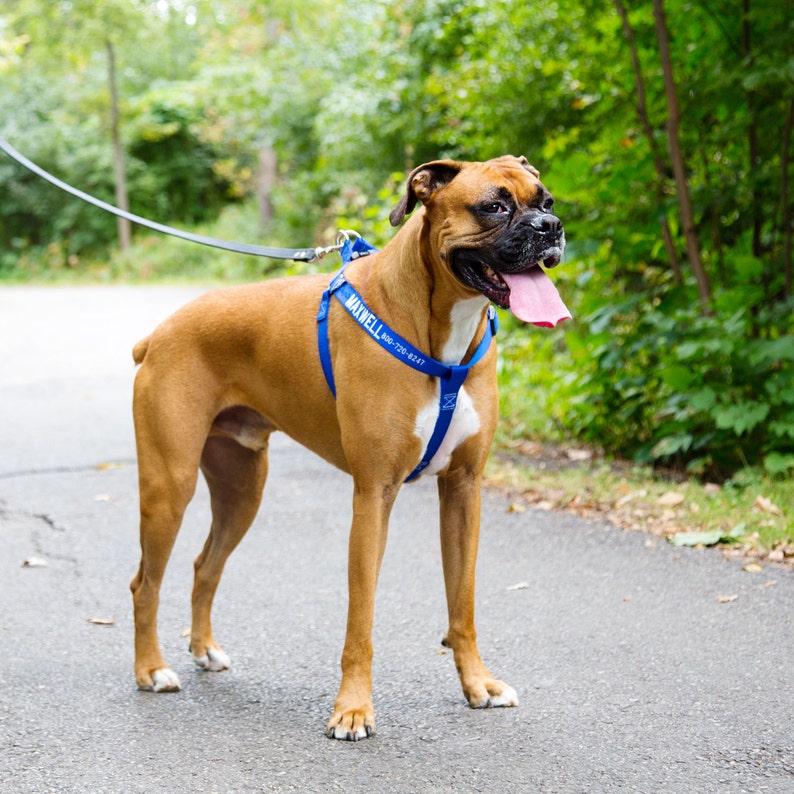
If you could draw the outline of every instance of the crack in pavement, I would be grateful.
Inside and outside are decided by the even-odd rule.
[[[24,477],[43,476],[54,474],[78,474],[99,471],[103,471],[115,468],[120,468],[133,465],[137,465],[137,460],[132,458],[127,459],[119,459],[96,464],[73,466],[52,467],[36,469],[28,469],[4,472],[0,472],[0,480],[5,480]]]

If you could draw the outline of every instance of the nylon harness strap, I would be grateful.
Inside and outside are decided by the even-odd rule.
[[[497,330],[497,318],[493,307],[489,306],[486,330],[470,361],[464,365],[446,365],[426,355],[383,323],[366,305],[360,295],[346,279],[344,272],[346,265],[354,259],[376,250],[362,239],[346,240],[340,252],[344,265],[333,278],[322,296],[317,317],[318,344],[323,372],[332,394],[336,397],[336,391],[328,335],[328,317],[332,296],[336,297],[345,309],[374,340],[400,361],[423,373],[440,379],[440,395],[439,412],[435,427],[420,462],[405,481],[410,482],[419,476],[438,451],[452,420],[459,392],[471,368],[482,359],[489,349]]]

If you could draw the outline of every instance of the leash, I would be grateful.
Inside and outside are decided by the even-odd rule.
[[[153,230],[199,244],[244,254],[270,258],[307,262],[312,262],[332,251],[339,250],[339,245],[313,248],[279,248],[234,242],[195,234],[158,223],[120,209],[96,198],[64,182],[38,166],[20,153],[4,139],[0,137],[0,149],[18,163],[60,189],[80,199],[112,214]]]
[[[428,465],[438,451],[450,425],[456,405],[459,392],[471,368],[481,360],[490,348],[498,326],[496,313],[492,306],[488,307],[488,321],[485,332],[469,362],[464,365],[446,365],[426,355],[383,323],[367,306],[360,295],[346,279],[344,272],[346,266],[354,259],[371,254],[376,249],[358,236],[353,241],[347,235],[340,248],[343,265],[322,295],[317,318],[318,344],[322,367],[328,385],[335,398],[336,392],[328,336],[328,317],[332,295],[336,297],[349,314],[378,344],[403,363],[423,373],[440,379],[440,395],[439,412],[433,432],[420,462],[405,481],[410,482],[417,478]]]

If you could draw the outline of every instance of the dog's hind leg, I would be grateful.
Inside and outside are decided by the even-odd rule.
[[[197,666],[210,672],[228,669],[231,661],[214,639],[211,626],[211,610],[214,597],[227,559],[242,539],[256,516],[260,503],[268,468],[267,451],[267,438],[271,429],[246,424],[246,434],[227,434],[223,429],[224,421],[216,422],[216,429],[220,424],[222,435],[211,435],[206,442],[202,455],[201,468],[209,487],[212,511],[212,524],[205,546],[194,562],[195,575],[192,599],[192,624],[190,648]],[[239,417],[242,409],[235,409]]]
[[[180,687],[178,677],[165,663],[159,645],[157,630],[157,617],[161,582],[187,505],[196,489],[201,444],[186,445],[174,436],[164,437],[160,417],[155,408],[145,408],[146,394],[136,395],[136,431],[139,464],[141,560],[138,571],[130,585],[133,596],[135,629],[135,669],[138,686],[142,689],[157,691],[177,691]],[[179,431],[187,431],[183,423]]]

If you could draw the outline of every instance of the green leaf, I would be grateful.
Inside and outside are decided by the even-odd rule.
[[[720,529],[698,532],[680,532],[668,537],[669,542],[675,546],[685,546],[689,547],[701,545],[704,546],[711,546],[720,543],[729,543],[734,542],[741,537],[744,533],[746,526],[742,521],[727,533]]]
[[[751,282],[760,276],[764,269],[764,265],[763,261],[749,254],[736,254],[732,257],[734,266],[739,277],[747,282]]]
[[[771,364],[781,360],[794,361],[794,337],[790,335],[785,335],[772,340],[756,340],[748,344],[748,350],[753,364]]]
[[[794,454],[786,454],[774,452],[765,456],[764,461],[764,468],[769,474],[776,475],[783,474],[790,470],[794,470]]]
[[[658,442],[651,450],[651,454],[653,458],[667,457],[681,451],[686,451],[691,447],[694,437],[690,434],[678,434],[665,437]]]
[[[677,352],[678,358],[684,360],[691,358],[701,353],[702,349],[702,344],[698,342],[686,342],[679,345]]]
[[[706,411],[712,408],[716,401],[716,393],[709,387],[705,387],[693,393],[690,398],[690,405],[693,410],[698,411]]]
[[[714,412],[714,416],[718,429],[732,429],[737,435],[741,435],[746,431],[751,430],[768,416],[770,409],[769,404],[756,402],[744,402],[733,405],[719,406]]]
[[[794,439],[794,418],[783,417],[783,420],[770,422],[768,427],[770,434],[779,437],[789,437]]]
[[[661,374],[663,381],[674,390],[685,390],[690,384],[694,375],[692,368],[676,365],[665,367]]]
[[[714,531],[696,532],[686,532],[676,533],[668,538],[669,542],[675,546],[694,546],[699,545],[710,546],[719,543],[722,536],[722,530],[712,530]]]

